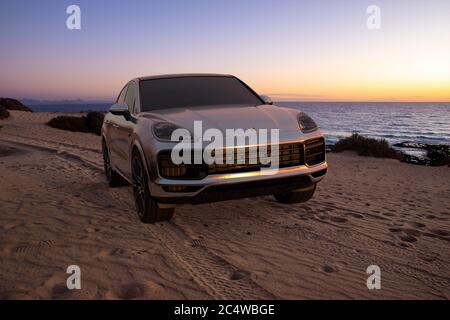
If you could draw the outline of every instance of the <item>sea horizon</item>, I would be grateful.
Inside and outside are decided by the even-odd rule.
[[[353,132],[367,137],[387,140],[390,145],[406,142],[429,144],[443,144],[450,145],[450,102],[373,102],[367,101],[363,102],[349,101],[274,101],[278,105],[296,108],[305,112],[311,116],[325,134],[328,145],[334,145],[338,140],[350,136]],[[28,105],[36,112],[61,112],[76,113],[94,111],[106,112],[114,102],[107,102],[95,103],[85,100],[81,103],[55,103]]]

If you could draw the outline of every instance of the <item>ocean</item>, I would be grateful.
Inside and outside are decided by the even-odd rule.
[[[99,111],[107,111],[112,106],[113,102],[109,103],[68,103],[64,104],[64,103],[40,104],[25,104],[28,106],[35,112],[76,112]]]
[[[367,137],[386,139],[391,145],[402,142],[410,142],[430,144],[450,144],[450,103],[410,103],[336,102],[279,102],[278,105],[297,108],[305,112],[313,118],[326,135],[327,142],[332,145],[339,139],[350,135],[355,132]]]
[[[369,137],[386,139],[391,145],[405,141],[430,144],[450,144],[450,103],[404,103],[342,102],[276,102],[277,105],[297,108],[305,112],[313,118],[325,134],[328,144],[333,144],[339,139],[350,135],[354,132]],[[107,111],[112,103],[78,104],[30,105],[35,112],[73,112],[96,111]]]

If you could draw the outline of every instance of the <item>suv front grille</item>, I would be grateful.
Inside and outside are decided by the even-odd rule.
[[[226,163],[226,149],[223,150],[223,164],[214,163],[209,165],[205,164],[199,165],[189,164],[174,165],[170,157],[171,151],[163,151],[158,156],[159,171],[161,176],[170,179],[201,179],[208,175],[216,174],[235,173],[254,171],[258,171],[265,166],[261,161],[259,157],[259,151],[257,148],[250,158],[250,147],[240,148],[239,154],[238,152],[239,148],[234,149],[234,163]],[[318,164],[325,161],[325,147],[324,138],[308,140],[304,143],[284,143],[279,145],[279,167],[282,168],[298,166],[306,164],[310,166]],[[267,155],[270,156],[271,152],[270,144],[267,147]]]
[[[241,152],[241,162],[237,162],[238,154],[238,148],[234,148],[234,163],[226,163],[226,151],[223,149],[223,164],[218,164],[216,163],[208,165],[208,174],[230,173],[254,171],[260,170],[261,168],[265,166],[261,161],[259,157],[259,150],[256,148],[253,152],[252,157],[250,157],[250,148],[245,146],[245,150]],[[303,144],[299,143],[286,143],[279,145],[279,168],[297,166],[304,164],[303,149]],[[269,144],[267,147],[267,155],[271,156],[271,148]]]

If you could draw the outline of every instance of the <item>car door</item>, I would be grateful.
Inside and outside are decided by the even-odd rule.
[[[116,171],[121,171],[119,166],[121,161],[120,150],[120,146],[119,148],[120,143],[118,131],[119,125],[121,123],[120,118],[123,118],[123,116],[115,115],[110,112],[105,120],[106,129],[105,132],[108,143],[109,150],[109,154],[111,163]],[[128,87],[128,83],[121,91],[115,103],[125,103],[125,98]]]
[[[115,123],[118,124],[115,131],[116,136],[117,158],[117,165],[119,170],[127,177],[131,177],[131,168],[130,151],[132,134],[134,127],[135,123],[133,114],[134,112],[136,101],[136,92],[137,92],[135,83],[132,80],[128,85],[127,91],[125,95],[125,102],[128,106],[129,114],[128,116],[118,116]]]

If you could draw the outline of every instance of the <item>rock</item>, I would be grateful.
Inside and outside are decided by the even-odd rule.
[[[404,148],[414,148],[423,149],[428,145],[421,143],[419,143],[407,141],[405,142],[397,143],[393,145],[393,147]]]
[[[428,151],[427,155],[430,160],[430,165],[435,166],[437,166],[450,165],[450,145],[429,145],[426,150]]]
[[[401,152],[403,162],[422,165],[431,166],[439,166],[450,165],[450,145],[434,145],[421,143],[407,142],[402,142],[394,145],[395,147],[408,149],[412,149],[423,150],[424,156],[420,156],[404,152]]]
[[[10,110],[14,110],[23,111],[32,112],[32,109],[24,105],[19,101],[15,99],[7,98],[0,98],[0,105],[4,106],[6,109]]]
[[[353,134],[352,136],[338,141],[335,145],[327,147],[327,152],[329,148],[333,152],[338,152],[346,150],[352,150],[357,151],[359,155],[367,155],[393,158],[397,158],[406,163],[430,166],[450,166],[450,145],[437,144],[436,145],[407,141],[391,145],[396,149],[394,150],[388,145],[387,141],[382,140],[378,140],[362,137],[357,134]]]

